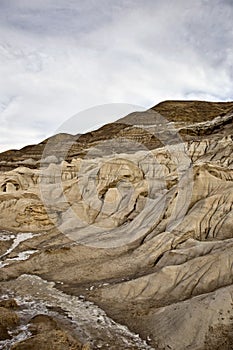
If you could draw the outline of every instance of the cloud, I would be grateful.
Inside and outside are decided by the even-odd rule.
[[[165,99],[189,99],[226,100],[232,99],[233,75],[232,63],[233,53],[232,45],[233,33],[231,26],[233,15],[233,5],[231,1],[209,0],[200,0],[192,3],[182,0],[169,1],[147,0],[114,0],[110,2],[106,0],[96,1],[92,0],[82,1],[49,0],[45,2],[33,0],[2,0],[0,4],[0,75],[1,79],[0,90],[0,134],[2,150],[11,147],[19,147],[29,143],[37,142],[53,133],[66,120],[80,111],[96,105],[114,103],[122,103],[149,107]],[[82,132],[90,128],[91,122],[94,127],[106,121],[106,117],[92,115],[92,121],[80,120],[74,133]],[[110,115],[109,122],[115,117]]]

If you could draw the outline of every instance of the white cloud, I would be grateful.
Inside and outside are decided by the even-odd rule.
[[[1,127],[0,134],[2,150],[39,141],[52,133],[68,118],[82,110],[96,105],[119,102],[148,107],[165,99],[195,99],[222,100],[233,99],[233,72],[232,65],[233,51],[232,47],[233,33],[231,26],[233,15],[233,5],[230,1],[202,0],[193,3],[182,0],[168,1],[140,1],[123,0],[79,1],[51,0],[44,2],[24,0],[2,0],[0,15],[0,75],[1,79],[0,90],[0,119]],[[79,132],[90,128],[90,121],[81,120]],[[106,117],[98,116],[98,120],[93,120],[93,126],[106,122]]]

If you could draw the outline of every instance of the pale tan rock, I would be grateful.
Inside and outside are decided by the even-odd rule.
[[[156,115],[154,111],[133,114],[123,121],[128,125],[107,126],[91,134],[83,135],[72,149],[74,156],[60,163],[60,152],[55,159],[46,157],[41,168],[33,169],[22,167],[0,173],[0,228],[14,230],[15,234],[25,232],[32,232],[34,236],[19,244],[8,254],[10,246],[3,245],[3,265],[0,271],[0,279],[5,281],[18,278],[21,274],[36,274],[50,281],[60,281],[64,291],[87,297],[105,309],[110,316],[139,333],[155,348],[203,350],[211,344],[218,346],[218,340],[210,341],[216,328],[220,340],[230,334],[232,312],[230,308],[233,279],[233,254],[233,171],[232,114],[227,103],[228,113],[219,117],[217,111],[222,111],[223,105],[214,105],[209,117],[202,119],[208,105],[191,103],[190,107],[193,117],[183,111],[184,121],[178,116],[174,123],[170,121],[167,107],[161,106],[168,119],[161,120],[161,125],[156,125]],[[59,136],[57,140],[73,142],[70,138]],[[184,105],[177,102],[174,108],[179,110]],[[59,148],[54,142],[52,150]],[[133,119],[137,125],[129,124]],[[17,282],[11,282],[13,288]],[[16,163],[10,162],[9,167]]]

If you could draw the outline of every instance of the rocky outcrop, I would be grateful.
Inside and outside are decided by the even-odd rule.
[[[212,120],[219,116],[223,116],[232,111],[233,106],[233,102],[220,102],[194,101],[172,101],[168,101],[162,102],[152,108],[154,110],[162,115],[167,119],[171,121],[183,122],[190,123],[195,123],[202,122],[208,120]]]
[[[87,350],[91,348],[87,345],[83,345],[78,341],[70,334],[61,327],[56,320],[55,320],[50,316],[45,315],[41,314],[43,315],[38,315],[32,318],[30,321],[29,329],[32,334],[32,336],[22,341],[18,342],[11,347],[12,350],[29,350],[27,349],[40,350],[42,349],[47,350]]]
[[[62,320],[58,320],[58,314],[52,313],[57,316],[51,316],[47,314],[39,314],[39,313],[32,317],[30,315],[30,310],[33,314],[33,310],[25,309],[25,299],[22,304],[22,299],[17,304],[16,300],[11,298],[12,299],[4,299],[0,301],[0,347],[6,349],[8,348],[14,350],[43,349],[66,350],[89,350],[91,349],[88,343],[82,344],[76,336],[71,328]],[[4,340],[6,341],[4,345]]]
[[[59,135],[39,145],[33,157],[33,147],[14,153],[15,159],[9,157],[9,171],[0,172],[0,228],[11,232],[2,231],[2,244],[0,277],[3,287],[19,295],[28,295],[32,298],[38,298],[36,290],[25,286],[27,280],[33,279],[35,285],[52,281],[55,289],[48,288],[46,293],[40,292],[40,299],[64,306],[54,294],[61,292],[63,297],[71,295],[75,298],[81,295],[102,308],[114,320],[127,326],[147,342],[138,344],[133,336],[127,348],[123,340],[119,348],[189,349],[198,350],[230,346],[233,314],[232,304],[233,190],[233,145],[232,141],[233,119],[233,103],[218,103],[170,101],[161,104],[146,112],[136,112],[122,119],[117,123],[105,126],[94,132],[79,136]],[[19,164],[29,157],[34,161],[33,169]],[[119,338],[118,330],[111,331],[112,324],[108,331],[115,340]],[[65,334],[60,337],[68,344]],[[36,335],[43,343],[43,335]],[[6,165],[5,153],[2,162]],[[103,336],[102,329],[97,331]]]
[[[47,139],[36,145],[27,146],[19,150],[11,150],[1,153],[0,166],[0,171],[8,171],[20,166],[24,166],[34,169],[40,167],[43,153],[47,143],[50,143],[52,157],[55,157],[55,163],[64,156],[63,149],[68,149],[67,159],[70,161],[74,158],[78,157],[82,158],[86,156],[88,148],[93,147],[97,144],[108,140],[117,139],[124,138],[136,141],[150,149],[154,149],[163,145],[161,137],[147,129],[148,126],[156,126],[155,131],[158,127],[158,121],[160,121],[162,115],[162,129],[166,122],[175,123],[176,130],[184,128],[183,139],[188,138],[186,130],[187,126],[194,123],[200,123],[213,120],[214,118],[227,116],[233,109],[233,102],[216,102],[194,101],[165,101],[153,107],[149,110],[145,112],[135,112],[113,123],[105,125],[99,129],[82,135],[71,135],[63,133],[59,134]],[[192,139],[199,135],[193,131]],[[208,133],[204,130],[202,137]],[[112,146],[108,152],[112,153]],[[223,124],[218,127],[222,129]],[[123,149],[121,144],[120,152]],[[216,133],[216,129],[211,131]],[[189,129],[187,133],[192,133]],[[50,162],[50,158],[45,162]],[[105,146],[105,154],[107,151]],[[117,152],[116,148],[113,152]],[[171,138],[171,133],[168,138]],[[232,122],[230,126],[232,129]],[[128,151],[127,147],[124,148]]]

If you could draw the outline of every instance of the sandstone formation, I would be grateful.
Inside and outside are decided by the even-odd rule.
[[[166,349],[181,350],[230,349],[232,345],[233,250],[233,145],[232,141],[233,121],[233,103],[166,101],[145,112],[135,112],[113,124],[109,124],[88,134],[74,136],[63,133],[34,146],[29,146],[19,151],[8,151],[0,155],[0,192],[1,266],[0,273],[1,285],[6,293],[13,293],[16,298],[25,296],[70,312],[70,297],[75,308],[83,310],[84,305],[95,305],[97,311],[92,311],[86,316],[80,311],[70,317],[78,321],[86,317],[89,322],[80,321],[84,329],[76,334],[83,344],[88,343],[90,348],[115,349]],[[64,349],[72,349],[75,335],[69,335],[47,318],[41,318],[32,342],[28,337],[13,345],[12,349],[25,349],[34,346],[33,341],[43,343],[45,326],[50,327],[52,322],[51,339],[59,338]],[[93,315],[101,310],[107,312],[95,321]],[[60,313],[59,317],[69,324],[69,319]],[[120,324],[127,326],[130,330],[121,331]]]

